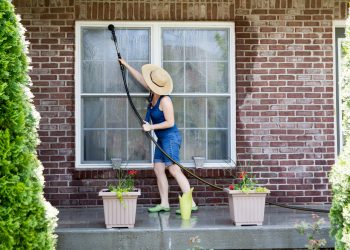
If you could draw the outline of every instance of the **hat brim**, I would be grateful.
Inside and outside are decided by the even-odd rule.
[[[152,64],[144,64],[141,69],[142,75],[147,85],[151,90],[153,92],[159,95],[167,95],[171,93],[173,89],[173,82],[171,77],[167,71],[160,67],[156,65]],[[152,81],[151,76],[151,72],[155,70],[155,69],[159,69],[163,71],[168,78],[167,82],[166,82],[165,86],[162,87],[158,86]]]

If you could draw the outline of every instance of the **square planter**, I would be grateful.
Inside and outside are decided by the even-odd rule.
[[[116,192],[111,192],[107,189],[104,189],[99,192],[99,196],[101,196],[103,200],[104,213],[106,228],[118,227],[122,227],[133,228],[135,223],[137,200],[138,197],[141,193],[140,189],[137,189],[133,192],[129,192],[123,193],[123,203],[121,203],[117,196]]]
[[[249,225],[262,225],[264,219],[265,205],[266,195],[270,192],[260,192],[250,191],[247,193],[237,190],[230,190],[226,188],[224,189],[228,194],[229,198],[229,202],[230,216],[232,221],[236,226]]]

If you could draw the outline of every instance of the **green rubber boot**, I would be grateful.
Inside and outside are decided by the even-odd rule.
[[[168,207],[164,207],[159,204],[154,207],[148,208],[148,212],[152,213],[159,212],[169,212],[170,210],[170,208]]]

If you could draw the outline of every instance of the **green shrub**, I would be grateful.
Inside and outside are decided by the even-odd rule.
[[[341,83],[342,93],[341,99],[342,121],[342,126],[345,132],[345,137],[344,139],[345,145],[331,171],[329,180],[332,186],[333,199],[330,213],[331,229],[331,235],[335,237],[335,248],[338,250],[346,250],[350,249],[350,137],[349,133],[350,129],[350,28],[349,26],[350,18],[347,23],[346,34],[346,38],[342,48],[345,55],[343,59],[344,63],[342,69],[343,79]]]
[[[350,143],[348,142],[338,159],[336,164],[333,167],[330,176],[330,182],[332,185],[332,190],[333,196],[332,205],[330,213],[330,219],[332,227],[331,230],[331,234],[335,237],[337,250],[346,250],[350,249]]]
[[[7,0],[0,0],[0,249],[55,249],[56,238],[53,233],[57,219],[57,210],[44,200],[42,166],[37,158],[36,147],[39,143],[37,131],[39,116],[34,107],[30,90],[30,79],[28,75],[29,61],[26,55],[27,49],[23,34],[24,30],[15,14],[12,4]]]

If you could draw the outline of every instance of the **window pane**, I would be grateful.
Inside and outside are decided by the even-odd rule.
[[[185,37],[185,59],[188,61],[204,61],[206,58],[206,50],[208,49],[207,40],[207,32],[206,30],[198,29],[189,29],[191,30],[186,30],[184,31]]]
[[[125,92],[125,89],[123,84],[122,75],[120,69],[119,63],[115,60],[113,61],[106,61],[104,64],[105,69],[104,72],[104,77],[106,84],[106,92],[109,93],[121,93]],[[94,91],[97,92],[105,92],[101,89],[100,91]]]
[[[128,144],[128,159],[129,161],[140,162],[150,162],[151,158],[151,154],[150,152],[151,146],[151,142],[145,135],[143,131],[139,130],[129,130],[128,135],[127,146]]]
[[[228,61],[228,30],[208,30],[206,36],[207,34],[207,43],[205,44],[207,59],[209,61]]]
[[[83,128],[104,128],[105,125],[104,98],[86,97],[84,97],[82,102],[83,108]]]
[[[228,135],[227,130],[209,130],[208,133],[208,159],[211,160],[227,160],[228,158]]]
[[[125,131],[121,130],[108,130],[107,133],[107,138],[106,160],[108,161],[112,158],[122,158],[123,161],[125,161],[127,156],[127,143],[126,145],[127,137]]]
[[[163,65],[164,69],[169,73],[172,78],[173,82],[173,93],[183,93],[184,91],[184,63],[182,62],[164,62]]]
[[[126,128],[127,126],[126,102],[126,98],[106,98],[106,128]]]
[[[82,64],[82,73],[83,71],[82,78],[83,88],[82,88],[84,93],[91,93],[102,92],[104,88],[103,83],[103,73],[104,71],[103,66],[103,62],[99,61],[84,61]]]
[[[184,126],[184,98],[178,97],[172,97],[173,104],[174,108],[174,111],[175,121],[178,128],[183,128]]]
[[[204,98],[195,98],[189,99],[191,98],[186,98],[185,100],[186,114],[185,113],[186,119],[186,128],[205,128],[206,126],[206,99]]]
[[[186,62],[186,67],[185,78],[186,86],[185,88],[186,92],[206,92],[206,63],[188,62],[187,64]]]
[[[104,58],[105,38],[105,31],[104,29],[96,28],[84,28],[82,31],[82,60],[101,60]]]
[[[174,61],[174,60],[183,61],[184,59],[184,34],[183,30],[175,29],[163,29],[162,35],[163,49],[163,60],[167,60]]]
[[[140,93],[144,92],[145,93],[149,91],[141,85],[127,70],[127,81],[128,87],[130,92],[133,93],[137,92]],[[130,65],[134,68],[140,72],[141,72],[141,66],[149,62],[129,62]],[[123,88],[124,90],[124,85]]]
[[[208,88],[208,92],[215,93],[227,93],[228,91],[228,64],[225,62],[209,62],[208,64],[207,62],[208,71],[207,69]]]
[[[138,29],[139,30],[128,30],[128,45],[129,49],[128,54],[128,60],[134,60],[149,61],[150,55],[149,51],[150,45],[149,40],[150,42],[149,34],[149,30],[147,29],[142,30]]]
[[[186,144],[185,153],[185,160],[189,161],[193,159],[191,158],[194,156],[206,157],[206,132],[203,128],[203,130],[196,130],[192,129],[190,130],[186,130],[185,133],[185,140]]]
[[[184,91],[187,93],[195,92],[193,93],[227,93],[229,90],[228,67],[229,29],[202,29],[170,28],[168,29],[162,29],[163,49],[162,59],[164,68],[170,73],[174,80],[174,93],[181,93]],[[185,72],[183,73],[183,62],[185,66]],[[182,55],[184,51],[185,56]]]
[[[208,98],[208,127],[211,128],[228,128],[228,102],[227,98]]]
[[[146,98],[142,97],[132,97],[133,102],[142,119],[146,119],[145,118],[147,111],[148,102]],[[136,115],[132,109],[128,101],[128,110],[127,114],[128,118],[128,127],[131,128],[140,128],[141,126],[138,119]]]
[[[100,130],[99,131],[89,130],[88,131],[84,131],[83,136],[84,140],[83,142],[84,146],[83,161],[104,161],[105,159],[105,132]]]
[[[115,46],[110,33],[106,28],[87,28],[82,29],[82,56],[81,60],[82,82],[82,89],[84,93],[125,93]],[[121,54],[131,65],[135,65],[137,69],[143,64],[150,62],[150,30],[147,28],[124,28],[120,30],[116,29],[116,33],[118,41],[118,47]],[[133,87],[129,88],[131,92],[145,92],[145,89],[141,88],[138,84],[129,84]]]

